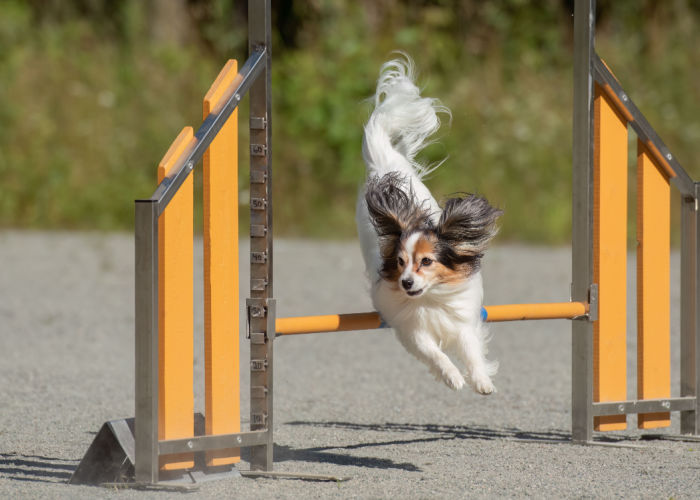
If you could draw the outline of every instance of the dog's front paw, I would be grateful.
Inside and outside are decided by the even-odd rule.
[[[474,390],[478,393],[484,395],[489,395],[493,393],[496,389],[491,380],[489,376],[484,374],[476,375],[471,377],[471,384]]]
[[[442,375],[442,379],[445,384],[449,387],[454,390],[459,390],[464,386],[465,382],[464,378],[460,372],[456,368],[452,367],[450,369],[443,371]]]

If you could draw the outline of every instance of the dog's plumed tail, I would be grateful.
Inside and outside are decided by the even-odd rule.
[[[439,113],[450,115],[449,109],[441,105],[437,99],[421,96],[420,91],[414,82],[415,75],[413,61],[406,55],[401,53],[402,57],[387,62],[381,68],[374,99],[375,108],[365,127],[362,152],[370,176],[376,175],[381,176],[394,170],[410,177],[414,175],[421,179],[440,165],[425,165],[415,160],[417,154],[429,143],[428,138],[440,128]]]

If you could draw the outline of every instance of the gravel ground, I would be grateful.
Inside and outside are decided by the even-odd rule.
[[[350,481],[338,483],[261,479],[235,479],[203,483],[193,497],[382,498],[509,497],[698,498],[700,494],[700,443],[665,440],[637,441],[636,418],[629,417],[630,431],[614,434],[613,439],[642,446],[633,448],[570,445],[570,325],[565,321],[493,324],[490,356],[500,361],[496,395],[483,397],[466,390],[454,392],[433,380],[425,368],[403,351],[389,330],[355,333],[325,334],[278,340],[275,351],[275,443],[276,470],[352,477]],[[0,387],[0,498],[173,498],[173,492],[147,492],[67,485],[68,479],[103,422],[133,415],[133,238],[123,234],[0,232],[0,236]],[[276,294],[280,316],[364,311],[370,308],[357,244],[282,240],[276,242]],[[568,248],[543,248],[497,244],[484,261],[487,303],[567,300],[569,292],[570,258]],[[630,314],[629,396],[635,395],[634,316]],[[678,316],[677,259],[674,255],[673,318]],[[197,289],[195,331],[202,331],[201,289]],[[202,356],[199,348],[195,362],[196,381],[202,381]],[[678,360],[678,326],[674,320],[673,358]],[[669,432],[679,432],[676,416]],[[200,395],[194,404],[201,412],[203,403]],[[248,359],[244,341],[241,360]],[[673,390],[678,395],[677,368]],[[248,378],[242,373],[244,394]],[[243,416],[249,411],[244,397]],[[195,259],[201,264],[201,249]]]

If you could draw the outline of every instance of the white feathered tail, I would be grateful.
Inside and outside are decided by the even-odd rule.
[[[402,53],[403,57],[386,62],[381,68],[374,99],[374,109],[364,128],[362,152],[368,176],[382,176],[390,172],[399,172],[405,176],[418,200],[428,200],[430,210],[437,219],[440,214],[440,207],[420,180],[438,167],[442,162],[432,165],[424,165],[416,160],[416,155],[430,143],[429,139],[440,127],[439,113],[450,115],[449,109],[441,105],[437,99],[421,96],[415,81],[414,65],[409,57]],[[379,277],[376,273],[380,266],[379,247],[376,232],[372,226],[364,199],[364,191],[360,191],[357,204],[356,219],[364,260],[372,282]]]

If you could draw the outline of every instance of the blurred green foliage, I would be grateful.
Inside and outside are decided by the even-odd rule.
[[[452,122],[441,129],[439,141],[424,152],[426,162],[450,157],[428,182],[439,198],[458,191],[479,192],[503,208],[502,238],[545,243],[566,243],[570,232],[572,66],[572,1],[478,0],[273,1],[273,151],[276,234],[321,237],[353,237],[355,196],[364,174],[360,151],[363,124],[370,110],[369,102],[380,66],[396,49],[412,54],[419,70],[419,83],[427,95],[439,97],[452,111]],[[246,59],[246,1],[227,0],[29,0],[0,0],[0,227],[131,229],[134,199],[147,196],[155,189],[156,165],[182,127],[201,123],[201,99],[227,58]],[[700,178],[700,168],[692,161],[700,139],[700,7],[690,1],[612,0],[598,2],[598,49],[637,104],[694,178]],[[246,130],[241,126],[241,166],[247,165]],[[241,168],[241,184],[245,190],[247,171]]]

